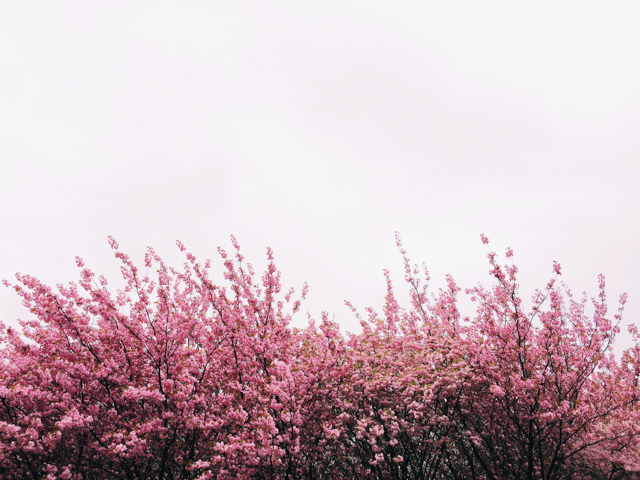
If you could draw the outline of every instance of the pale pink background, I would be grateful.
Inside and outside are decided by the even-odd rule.
[[[230,247],[229,234],[234,233],[257,268],[264,268],[264,246],[273,246],[285,285],[311,284],[306,308],[316,317],[327,309],[347,331],[359,329],[343,302],[346,297],[359,307],[381,305],[385,289],[382,268],[389,268],[397,280],[403,275],[392,232],[400,230],[413,260],[428,263],[437,288],[449,272],[464,286],[488,281],[486,251],[478,236],[485,232],[498,252],[513,246],[526,295],[549,279],[553,259],[561,262],[569,286],[596,294],[598,272],[607,276],[613,306],[622,290],[630,293],[626,319],[640,320],[640,13],[634,2],[452,2],[345,1],[233,2],[3,2],[0,11],[0,278],[11,278],[17,270],[53,283],[76,279],[75,255],[81,255],[95,271],[116,279],[118,271],[106,241],[110,233],[140,262],[145,245],[152,245],[173,265],[183,261],[173,241],[180,238],[197,256],[218,260],[216,246]],[[0,289],[0,320],[29,317],[10,290]]]

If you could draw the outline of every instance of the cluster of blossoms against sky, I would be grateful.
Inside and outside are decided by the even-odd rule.
[[[613,316],[608,314],[603,276],[597,298],[575,300],[568,289],[556,286],[561,266],[553,265],[553,279],[533,295],[531,308],[524,311],[510,249],[504,266],[488,251],[493,286],[466,290],[478,307],[473,315],[463,318],[456,303],[460,289],[449,276],[444,289],[428,294],[429,273],[409,263],[398,237],[411,304],[400,306],[387,271],[387,292],[381,313],[369,308],[360,318],[362,333],[343,335],[326,314],[301,330],[288,326],[306,293],[283,292],[270,249],[268,270],[259,279],[245,262],[234,238],[235,257],[219,249],[224,263],[226,286],[214,285],[209,276],[210,260],[202,264],[179,243],[187,258],[181,271],[168,267],[151,248],[145,256],[145,276],[111,239],[127,286],[112,293],[105,278],[98,277],[77,258],[81,281],[53,289],[31,276],[18,274],[15,289],[34,319],[20,322],[21,330],[0,325],[0,477],[4,479],[215,479],[238,478],[305,479],[640,479],[640,409],[639,404],[640,344],[636,327],[628,329],[636,344],[616,359],[611,352],[626,296]]]

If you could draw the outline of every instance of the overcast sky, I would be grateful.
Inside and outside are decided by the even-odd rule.
[[[436,289],[450,272],[463,288],[491,281],[481,233],[486,234],[497,253],[513,247],[525,298],[551,278],[553,260],[561,262],[565,280],[575,292],[597,293],[597,273],[606,274],[612,308],[623,291],[630,293],[626,320],[640,321],[640,12],[636,2],[433,2],[367,1],[211,2],[3,2],[0,17],[0,278],[12,279],[15,272],[30,273],[51,284],[77,279],[74,257],[79,254],[93,270],[117,281],[118,266],[106,242],[110,234],[141,264],[145,246],[152,245],[172,265],[183,262],[174,240],[179,239],[200,259],[211,258],[220,272],[216,246],[230,248],[229,234],[236,235],[248,259],[260,270],[265,264],[265,246],[272,246],[286,286],[311,285],[305,308],[316,317],[325,309],[347,330],[358,331],[357,321],[343,303],[346,298],[360,308],[382,306],[385,290],[383,268],[390,269],[401,290],[402,265],[393,234],[399,230],[412,260],[429,265]],[[11,290],[1,288],[0,320],[30,317]]]

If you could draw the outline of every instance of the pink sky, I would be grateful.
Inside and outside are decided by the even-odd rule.
[[[272,246],[285,284],[299,287],[306,279],[311,287],[306,307],[315,316],[327,309],[346,330],[358,330],[357,322],[342,302],[347,298],[360,308],[383,305],[385,267],[400,282],[403,267],[394,242],[394,230],[400,230],[412,260],[429,265],[436,288],[450,272],[462,287],[489,282],[486,251],[478,236],[485,232],[497,252],[513,246],[525,298],[550,278],[553,259],[562,263],[564,278],[576,293],[596,294],[598,272],[607,276],[612,307],[623,290],[630,294],[626,319],[639,322],[640,312],[640,11],[634,2],[417,2],[232,2],[7,2],[0,8],[0,278],[11,279],[16,271],[32,274],[51,284],[77,278],[74,256],[81,255],[93,270],[116,280],[118,272],[106,240],[110,234],[140,263],[145,246],[152,245],[173,265],[183,261],[173,241],[180,238],[196,256],[218,260],[216,246],[230,247],[229,234],[236,234],[249,260],[261,269],[265,264],[265,246]],[[0,290],[0,319],[29,318],[12,291]]]

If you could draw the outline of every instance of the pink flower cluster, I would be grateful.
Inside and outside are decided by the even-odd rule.
[[[145,268],[156,272],[152,279],[142,274],[111,238],[127,286],[112,294],[105,277],[97,277],[77,258],[81,281],[52,289],[29,275],[18,275],[14,288],[36,320],[20,321],[21,331],[0,324],[0,479],[196,479],[257,478],[282,479],[640,479],[640,344],[636,327],[629,329],[636,343],[617,360],[611,352],[626,297],[622,296],[617,314],[608,318],[604,277],[600,277],[600,295],[589,305],[587,299],[575,300],[567,289],[554,286],[561,267],[553,263],[554,278],[533,296],[533,308],[524,311],[513,264],[499,265],[493,252],[489,251],[493,287],[466,290],[479,307],[472,317],[462,317],[456,304],[460,289],[449,276],[444,290],[428,293],[429,273],[410,264],[398,238],[412,304],[400,306],[388,274],[386,300],[380,313],[371,309],[361,318],[361,334],[343,335],[326,314],[302,330],[288,327],[307,292],[306,284],[299,300],[292,300],[293,291],[281,294],[280,275],[268,250],[269,266],[260,279],[244,260],[234,238],[235,258],[221,250],[227,285],[215,286],[209,278],[210,262],[200,263],[188,252],[182,271],[167,267],[151,248],[145,256]]]

